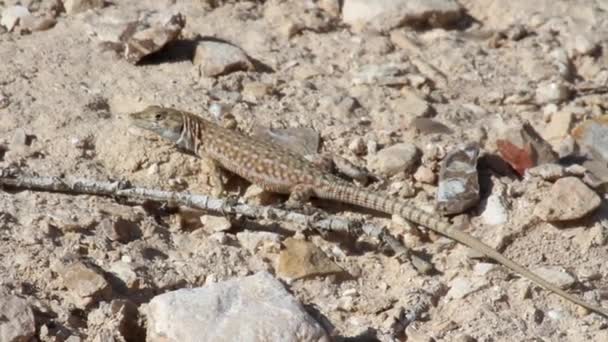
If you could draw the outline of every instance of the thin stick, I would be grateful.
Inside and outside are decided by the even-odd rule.
[[[34,176],[26,175],[14,169],[0,169],[0,184],[12,188],[66,193],[71,194],[86,194],[91,195],[121,197],[138,200],[148,200],[171,203],[198,209],[222,215],[231,215],[260,220],[286,221],[295,223],[301,227],[309,227],[322,232],[346,233],[352,236],[364,234],[377,238],[392,249],[399,258],[410,258],[419,272],[426,273],[432,269],[431,265],[427,262],[410,253],[409,249],[389,233],[386,229],[368,224],[363,225],[358,221],[351,221],[335,216],[330,216],[320,219],[316,217],[282,209],[265,206],[256,206],[202,195],[136,187],[132,187],[128,181],[116,181],[112,182],[75,178],[69,178]]]

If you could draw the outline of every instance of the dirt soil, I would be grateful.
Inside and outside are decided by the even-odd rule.
[[[276,128],[309,127],[320,133],[321,151],[339,155],[364,168],[371,153],[361,153],[350,144],[360,138],[365,146],[376,143],[379,149],[401,142],[414,143],[423,153],[422,164],[436,174],[441,156],[463,141],[477,141],[486,153],[496,153],[495,139],[501,127],[526,119],[540,132],[545,132],[552,114],[568,107],[577,122],[603,113],[608,95],[573,91],[567,99],[551,104],[538,99],[537,89],[550,79],[565,79],[571,89],[608,87],[608,5],[602,1],[460,0],[467,13],[455,28],[401,27],[383,33],[353,28],[319,4],[332,1],[142,1],[113,1],[100,9],[72,15],[60,14],[54,28],[25,34],[0,29],[0,103],[0,166],[17,167],[32,174],[106,180],[129,180],[137,186],[211,194],[207,172],[198,159],[178,152],[170,143],[128,126],[127,114],[155,104],[179,108],[211,118],[209,107],[216,102],[227,106],[245,132],[255,124]],[[123,336],[115,330],[114,312],[106,305],[122,299],[140,307],[155,295],[178,288],[193,287],[276,268],[279,251],[250,250],[241,246],[235,236],[246,229],[237,225],[220,237],[199,227],[180,225],[174,211],[158,206],[143,207],[120,199],[0,189],[0,293],[26,298],[36,317],[36,339],[41,341],[112,340],[99,337],[115,334],[114,339],[144,340],[143,335]],[[371,222],[388,226],[412,248],[426,256],[438,272],[420,275],[412,265],[398,260],[368,236],[354,241],[308,237],[352,276],[344,279],[329,276],[291,281],[287,287],[338,338],[425,341],[608,341],[608,322],[484,259],[479,259],[466,247],[422,230],[406,229],[385,217],[368,215],[347,206],[328,208],[346,217],[366,217]],[[560,266],[578,279],[568,291],[608,306],[608,248],[606,244],[605,198],[599,212],[566,226],[557,226],[535,219],[532,209],[551,182],[528,180],[482,165],[481,204],[466,212],[471,224],[465,229],[527,267]],[[202,36],[230,41],[267,68],[263,71],[238,71],[217,77],[203,77],[190,58],[179,55],[179,42],[135,66],[103,46],[90,27],[96,18],[135,18],[153,12],[181,12],[187,20],[180,41]],[[73,293],[61,270],[76,260],[94,266],[112,285],[113,272],[126,264],[137,284],[128,289],[115,286],[89,302]],[[433,210],[437,182],[421,182],[414,170],[376,181],[375,188],[388,189],[395,184],[413,188],[413,203],[426,210]],[[363,67],[396,64],[419,70],[400,84],[351,81]],[[424,114],[451,128],[451,134],[425,133],[414,127],[404,94],[415,94],[433,110]],[[483,202],[493,192],[502,192],[509,221],[496,227],[482,223]],[[415,293],[428,293],[433,300],[417,317],[405,316],[415,304],[407,301]],[[138,233],[124,239],[113,237],[110,226],[120,219]],[[462,296],[446,296],[462,278],[475,289]],[[303,29],[292,32],[289,17],[303,18]],[[559,68],[554,51],[564,52],[567,72]],[[145,316],[134,316],[134,326],[145,327]],[[268,87],[267,93],[259,95],[251,85]],[[592,52],[585,51],[585,41],[598,45]],[[0,9],[18,2],[0,0]],[[288,18],[279,23],[270,18]]]

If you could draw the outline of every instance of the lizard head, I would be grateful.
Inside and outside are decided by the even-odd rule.
[[[142,111],[129,114],[129,119],[134,126],[154,132],[167,139],[173,142],[177,142],[181,137],[184,124],[183,113],[175,109],[156,106],[150,106]]]

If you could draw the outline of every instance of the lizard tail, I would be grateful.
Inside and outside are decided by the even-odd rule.
[[[319,197],[343,202],[375,210],[389,214],[397,214],[410,221],[424,226],[436,232],[454,240],[482,253],[546,289],[553,292],[570,301],[608,318],[608,310],[598,306],[590,304],[566,292],[554,284],[535,274],[523,266],[509,259],[485,243],[469,234],[458,229],[444,220],[439,219],[424,211],[410,205],[405,201],[345,184],[337,186],[330,191],[317,191]]]

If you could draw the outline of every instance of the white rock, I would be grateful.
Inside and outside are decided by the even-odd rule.
[[[1,14],[0,25],[4,26],[8,31],[12,31],[12,30],[22,18],[30,16],[30,12],[25,6],[11,6],[4,9]]]
[[[485,207],[481,215],[482,220],[484,224],[489,225],[501,225],[507,222],[509,217],[508,212],[506,205],[505,200],[500,194],[494,193],[488,197],[486,202]]]
[[[232,223],[226,217],[220,216],[206,215],[202,215],[200,220],[203,225],[205,230],[211,233],[216,232],[220,232],[230,230],[232,226]]]
[[[148,319],[147,334],[147,342],[191,341],[316,341],[330,341],[325,331],[304,309],[300,303],[289,293],[279,281],[266,272],[261,272],[252,276],[239,278],[194,289],[182,289],[166,293],[153,298],[145,310]]]
[[[34,337],[36,330],[33,312],[26,300],[12,295],[7,295],[5,296],[0,296],[0,341],[30,341]]]

